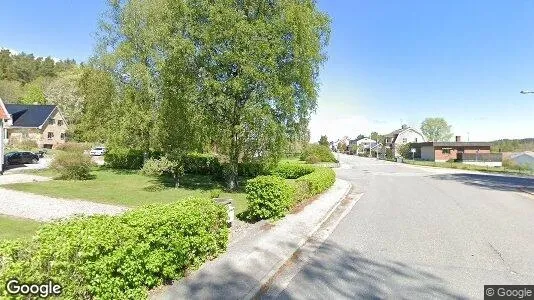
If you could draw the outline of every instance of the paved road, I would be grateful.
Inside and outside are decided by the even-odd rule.
[[[459,171],[416,167],[350,156],[341,156],[342,167],[337,170],[338,177],[352,181],[354,193],[365,193],[320,247],[311,256],[299,258],[299,262],[285,269],[286,274],[296,274],[293,278],[281,275],[273,281],[272,286],[286,287],[275,297],[284,299],[399,298],[412,299],[427,298],[466,298],[483,299],[483,284],[534,284],[534,196],[516,191],[522,187],[534,187],[534,179],[464,173]],[[269,299],[275,295],[267,294]]]

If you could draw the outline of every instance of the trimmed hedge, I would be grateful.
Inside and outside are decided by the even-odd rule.
[[[316,171],[301,177],[296,180],[297,184],[302,184],[307,187],[308,196],[312,197],[321,193],[325,191],[333,185],[335,181],[335,173],[332,169],[328,168],[319,167],[314,170]]]
[[[286,179],[296,179],[303,176],[314,172],[315,168],[311,166],[303,164],[287,163],[282,163],[275,168],[271,173],[273,175],[279,176]]]
[[[225,208],[208,199],[191,198],[171,204],[145,207],[128,212],[121,216],[104,216],[82,217],[54,223],[42,227],[30,242],[12,241],[0,243],[0,282],[6,282],[11,278],[17,278],[23,282],[43,282],[50,280],[63,286],[61,297],[69,299],[139,299],[147,297],[147,290],[170,280],[182,277],[188,269],[198,268],[205,261],[213,258],[226,249],[229,232],[227,225],[227,213]],[[4,285],[0,289],[0,296],[7,296]]]
[[[218,159],[215,155],[211,154],[194,153],[190,153],[185,156],[184,161],[184,167],[185,173],[191,174],[206,175],[212,175],[219,176],[222,172],[222,167]]]
[[[116,169],[127,169],[134,170],[141,169],[143,165],[144,161],[144,152],[141,150],[125,148],[112,148],[105,154],[104,159],[105,163],[111,168]]]
[[[249,178],[255,177],[263,175],[269,175],[270,171],[270,167],[269,166],[266,162],[256,161],[253,161],[249,162],[243,162],[238,164],[238,174],[241,176]]]
[[[246,188],[248,207],[247,212],[249,218],[254,220],[263,219],[276,219],[284,217],[294,203],[295,188],[283,178],[276,176],[260,176],[247,181]]]
[[[316,144],[310,144],[305,148],[300,157],[300,160],[305,161],[310,163],[317,162],[339,162],[335,158],[329,147],[327,146]]]

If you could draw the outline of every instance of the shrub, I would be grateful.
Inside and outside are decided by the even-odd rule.
[[[212,175],[219,176],[222,172],[221,165],[218,159],[214,154],[188,153],[184,158],[184,167],[185,173],[191,174],[206,175]]]
[[[296,179],[302,176],[312,173],[316,169],[312,166],[302,164],[288,163],[282,163],[277,166],[271,173],[271,174],[287,179]]]
[[[125,148],[112,148],[106,153],[104,158],[105,162],[110,168],[117,169],[129,169],[134,170],[142,168],[144,160],[144,152],[141,150]]]
[[[270,167],[268,163],[261,161],[252,161],[250,162],[243,162],[238,164],[238,174],[241,176],[249,178],[256,177],[262,175],[266,175],[270,173]]]
[[[170,159],[165,156],[157,159],[151,158],[146,160],[141,171],[142,174],[155,177],[164,175],[168,175],[172,176],[176,188],[179,187],[179,181],[180,177],[184,175],[184,168],[181,160],[175,159]]]
[[[301,177],[296,180],[299,184],[303,184],[307,186],[307,190],[309,193],[309,197],[317,195],[325,191],[333,185],[335,181],[335,173],[332,169],[328,168],[316,168],[314,172]]]
[[[295,191],[293,186],[288,183],[285,179],[277,176],[260,176],[248,181],[246,187],[247,199],[248,205],[247,214],[249,218],[254,220],[261,219],[276,219],[284,217],[294,203],[294,197]]]
[[[51,165],[51,168],[56,170],[61,174],[57,179],[76,180],[83,180],[88,179],[92,176],[90,174],[92,163],[91,158],[81,152],[62,152],[55,155],[54,159]]]
[[[66,143],[60,144],[56,146],[55,147],[56,150],[69,151],[75,151],[82,152],[86,150],[90,150],[91,148],[91,144],[87,143],[67,142]]]
[[[33,140],[30,140],[26,139],[28,140],[23,140],[19,142],[14,142],[11,147],[22,150],[26,150],[30,151],[38,148],[37,142]]]
[[[119,216],[103,216],[83,217],[54,223],[44,226],[32,240],[24,242],[6,242],[0,245],[0,282],[6,282],[11,278],[17,278],[23,282],[41,282],[51,280],[62,285],[62,297],[68,299],[141,299],[147,297],[147,290],[168,281],[182,277],[187,270],[197,268],[205,261],[213,258],[226,249],[228,238],[227,213],[225,208],[207,199],[191,198],[171,204],[143,207]],[[8,296],[5,290],[0,288],[0,296]]]
[[[307,162],[305,163],[312,164],[316,164],[321,162],[321,161],[318,156],[311,154],[313,155],[308,156],[305,161]]]
[[[313,160],[311,159],[316,160],[313,158],[309,158],[312,156],[316,156],[320,163],[321,162],[338,162],[335,158],[329,147],[327,146],[315,144],[309,144],[304,150],[301,155],[300,159],[304,161]]]

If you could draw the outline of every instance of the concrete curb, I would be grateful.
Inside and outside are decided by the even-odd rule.
[[[321,220],[305,237],[300,239],[298,243],[293,252],[285,257],[276,264],[268,274],[261,279],[258,286],[248,292],[243,299],[255,299],[259,294],[261,290],[291,258],[295,252],[296,252],[307,242],[310,237],[312,237],[339,206],[343,200],[347,197],[352,187],[351,183],[347,181],[342,179],[336,178],[336,181],[347,182],[348,184],[342,196],[329,211],[325,214]]]

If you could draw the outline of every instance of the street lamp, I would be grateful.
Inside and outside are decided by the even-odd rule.
[[[534,91],[525,90],[521,90],[520,93],[523,94],[530,94],[534,93]]]

